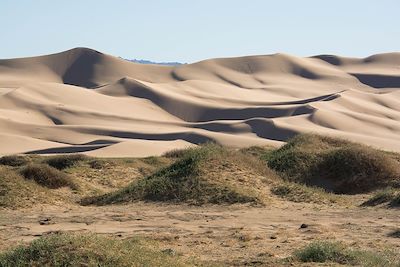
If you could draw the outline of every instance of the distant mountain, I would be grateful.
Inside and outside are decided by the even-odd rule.
[[[173,62],[155,62],[147,60],[137,59],[124,59],[128,61],[137,63],[142,64],[152,64],[159,65],[172,66],[176,66],[185,64],[187,63]]]

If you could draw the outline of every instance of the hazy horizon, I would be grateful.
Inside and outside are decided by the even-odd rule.
[[[135,2],[127,3],[123,1],[101,2],[91,0],[76,4],[43,0],[34,2],[5,0],[0,2],[0,8],[3,12],[0,21],[3,27],[0,58],[14,58],[49,54],[63,51],[76,47],[88,47],[109,54],[129,59],[141,59],[159,62],[178,62],[189,63],[209,58],[281,53],[286,53],[298,56],[309,56],[321,54],[335,54],[343,56],[364,57],[378,53],[399,51],[400,30],[397,26],[400,22],[397,12],[400,7],[400,2],[388,0],[374,3],[361,1],[336,1],[330,4],[312,0],[300,2],[282,1],[275,3],[268,1],[254,1],[250,4],[243,4],[237,1],[205,1],[194,3],[178,0],[166,2],[157,1]]]

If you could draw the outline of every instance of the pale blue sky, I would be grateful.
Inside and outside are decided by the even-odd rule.
[[[172,61],[191,62],[207,58],[261,54],[268,54],[280,52],[303,56],[319,54],[335,54],[362,57],[381,52],[400,51],[400,0],[337,0],[333,1],[313,0],[294,1],[282,0],[277,1],[257,0],[242,1],[232,0],[168,0],[119,1],[83,0],[71,0],[67,1],[55,0],[0,0],[0,58],[24,57],[57,52],[80,46],[88,47],[117,56],[162,61]]]

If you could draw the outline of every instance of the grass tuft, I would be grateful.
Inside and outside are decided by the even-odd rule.
[[[300,261],[305,262],[320,262],[318,263],[327,262],[334,262],[342,264],[347,264],[355,262],[355,258],[348,253],[343,245],[339,243],[330,242],[322,241],[318,241],[312,243],[301,249],[296,251],[294,254],[296,258]]]
[[[85,160],[89,158],[88,157],[84,155],[80,154],[73,154],[71,155],[64,155],[54,156],[49,158],[45,160],[45,163],[54,168],[61,170],[75,166],[77,163]]]
[[[329,191],[348,194],[369,192],[376,189],[398,184],[400,178],[399,163],[387,153],[366,146],[328,137],[306,134],[301,134],[288,141],[288,143],[275,151],[265,153],[263,157],[267,162],[269,167],[275,170],[283,176],[287,180],[321,187]]]
[[[294,252],[294,258],[299,261],[304,262],[308,262],[323,263],[328,262],[346,265],[365,266],[374,266],[378,267],[385,266],[399,266],[400,262],[397,254],[389,251],[384,253],[378,253],[370,251],[351,249],[340,243],[327,241],[315,241],[300,249]]]
[[[76,189],[77,187],[76,185],[68,175],[54,168],[44,164],[30,164],[23,168],[20,172],[22,176],[29,180],[33,180],[40,185],[51,189],[55,189],[63,187],[69,187],[72,189]]]
[[[85,234],[81,235],[75,234],[52,234],[33,241],[28,245],[22,245],[4,253],[0,254],[0,267],[17,266],[21,267],[36,266],[53,266],[57,267],[78,266],[119,266],[123,267],[132,266],[185,266],[177,257],[168,255],[157,250],[142,240],[138,239],[132,239],[122,240],[114,238],[91,234]]]
[[[26,165],[29,161],[27,157],[18,155],[10,155],[8,156],[4,156],[0,158],[0,164],[14,167],[23,166],[21,165]]]
[[[339,201],[338,196],[327,192],[324,189],[316,187],[312,187],[297,183],[289,182],[283,182],[271,188],[271,192],[281,198],[294,202],[317,203],[336,203]]]
[[[232,162],[225,162],[230,160],[228,151],[221,147],[213,144],[208,144],[201,147],[188,149],[184,152],[184,156],[169,166],[164,168],[153,174],[137,181],[119,191],[96,197],[87,198],[82,201],[82,204],[94,204],[101,205],[141,200],[150,201],[179,202],[184,202],[199,205],[209,203],[217,204],[250,203],[257,203],[260,201],[252,190],[246,190],[235,184],[236,180],[231,172],[230,165],[235,166]]]

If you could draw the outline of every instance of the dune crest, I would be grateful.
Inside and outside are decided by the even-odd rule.
[[[27,153],[51,154],[77,152],[106,157],[158,155],[168,150],[213,141],[229,146],[278,145],[297,133],[310,132],[340,137],[388,150],[400,151],[400,53],[377,54],[363,59],[325,55],[303,58],[282,54],[213,59],[179,66],[144,65],[131,62],[86,48],[76,48],[60,53],[36,57],[0,60],[0,123],[2,130],[0,134],[0,154]]]

